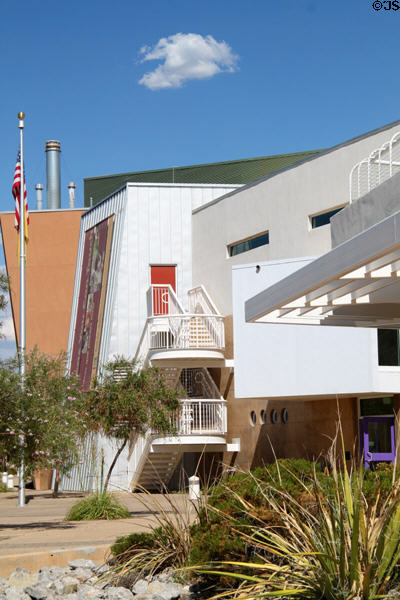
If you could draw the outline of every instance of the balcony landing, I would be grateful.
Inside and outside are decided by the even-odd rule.
[[[220,351],[216,350],[193,348],[187,349],[174,349],[156,350],[150,353],[149,359],[152,365],[163,367],[173,367],[178,365],[183,368],[202,367],[225,367],[225,361],[224,354]]]
[[[157,438],[152,441],[152,448],[155,453],[164,452],[172,446],[180,446],[183,451],[188,452],[200,452],[206,447],[207,452],[217,452],[226,450],[227,442],[224,437],[210,434],[210,435],[205,434],[199,435],[191,434],[193,435],[185,435],[170,437],[163,437]]]

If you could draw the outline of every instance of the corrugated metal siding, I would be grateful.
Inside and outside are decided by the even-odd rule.
[[[59,491],[79,491],[90,492],[99,489],[100,485],[100,470],[97,440],[96,436],[92,436],[88,435],[82,444],[79,451],[79,462],[66,474],[61,477],[59,487]]]
[[[177,294],[184,306],[187,302],[186,293],[192,286],[192,247],[191,230],[192,208],[210,201],[232,190],[232,186],[158,185],[141,185],[127,184],[128,196],[125,221],[121,237],[120,258],[116,280],[116,292],[107,358],[115,354],[134,357],[147,317],[146,292],[150,283],[150,264],[177,264],[176,276]]]

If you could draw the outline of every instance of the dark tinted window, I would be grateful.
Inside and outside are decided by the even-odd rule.
[[[247,240],[229,246],[229,256],[234,256],[239,254],[256,248],[265,245],[269,244],[269,233],[267,232],[262,234],[261,234]]]
[[[331,217],[335,215],[337,213],[343,209],[339,208],[311,217],[311,224],[312,228],[317,228],[321,226],[329,224],[330,222]]]
[[[378,364],[382,366],[400,366],[399,345],[399,331],[396,329],[378,329]]]

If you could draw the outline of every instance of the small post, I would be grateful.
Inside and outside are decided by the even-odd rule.
[[[193,476],[189,478],[189,499],[192,500],[199,500],[200,498],[200,482],[199,477],[198,477],[194,475]]]

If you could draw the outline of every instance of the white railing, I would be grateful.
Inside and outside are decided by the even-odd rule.
[[[197,314],[203,314],[201,313],[220,315],[219,311],[207,292],[203,285],[188,290],[188,309],[190,313]]]
[[[371,152],[369,156],[358,163],[351,170],[349,179],[350,197],[350,203],[358,199],[400,171],[400,132],[396,132],[391,139],[380,147]]]
[[[224,435],[226,432],[226,404],[224,400],[182,400],[178,415],[176,416],[174,424],[178,435],[200,435],[213,434]]]
[[[148,348],[152,350],[159,349],[223,349],[225,344],[224,339],[224,318],[216,315],[203,315],[185,314],[183,315],[166,315],[150,318],[148,320]]]
[[[183,314],[184,310],[179,301],[174,291],[170,285],[152,284],[147,291],[147,301],[148,317],[169,314]]]
[[[199,368],[182,368],[179,381],[186,397],[190,399],[215,399],[221,397],[220,392],[209,372],[207,368],[197,367]]]

